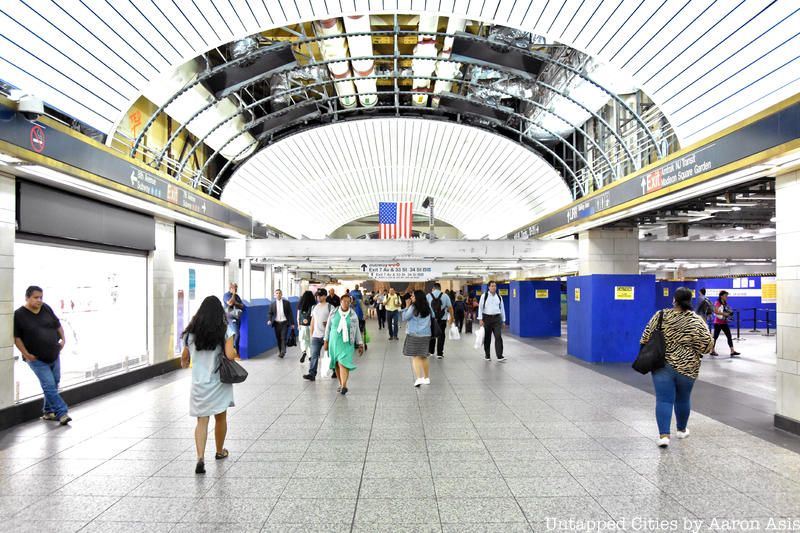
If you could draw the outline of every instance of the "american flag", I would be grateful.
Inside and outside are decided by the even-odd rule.
[[[412,236],[412,202],[407,202],[391,203],[379,202],[379,239],[410,239]]]

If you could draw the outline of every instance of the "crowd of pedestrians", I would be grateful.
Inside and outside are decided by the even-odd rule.
[[[279,358],[284,358],[291,338],[298,342],[302,364],[308,357],[309,365],[303,379],[314,382],[320,372],[320,361],[327,352],[331,377],[338,380],[338,393],[347,395],[350,373],[356,369],[355,354],[362,356],[367,348],[366,319],[377,318],[378,330],[388,329],[388,340],[399,340],[400,319],[406,326],[402,354],[411,358],[414,388],[430,384],[430,357],[444,359],[448,330],[470,330],[474,318],[478,320],[485,333],[483,344],[485,360],[491,360],[491,345],[494,338],[496,361],[505,362],[502,332],[506,318],[504,302],[495,282],[489,282],[487,291],[478,298],[458,292],[444,291],[439,283],[434,283],[430,291],[408,290],[399,295],[393,286],[376,292],[362,291],[358,285],[339,296],[323,288],[303,293],[293,314],[291,305],[279,288],[268,308],[267,324],[274,328]],[[734,314],[728,302],[728,292],[723,290],[713,304],[701,288],[698,306],[693,305],[693,290],[680,288],[675,292],[672,307],[655,313],[646,326],[640,341],[643,347],[648,344],[656,332],[663,336],[663,364],[651,370],[656,399],[655,415],[659,433],[658,446],[667,447],[670,442],[670,428],[674,411],[679,439],[688,438],[692,388],[699,374],[701,359],[706,353],[716,357],[715,345],[720,333],[725,333],[732,358],[739,355],[734,346],[728,322]],[[204,459],[210,417],[214,417],[215,460],[226,458],[227,408],[234,406],[233,385],[221,379],[222,360],[237,360],[242,316],[245,306],[235,283],[231,283],[221,302],[216,296],[206,297],[181,336],[181,366],[192,368],[190,415],[196,418],[195,439],[197,458],[195,473],[205,473]],[[66,404],[58,391],[60,376],[60,353],[65,343],[65,336],[58,317],[43,300],[43,289],[31,285],[25,292],[26,302],[14,314],[14,336],[16,346],[40,382],[44,395],[42,419],[67,424],[71,421]]]

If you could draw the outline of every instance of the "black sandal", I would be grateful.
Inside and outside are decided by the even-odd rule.
[[[229,454],[228,450],[223,448],[222,452],[220,453],[216,453],[215,456],[215,460],[219,460],[227,458]]]
[[[195,472],[197,474],[205,474],[206,472],[203,460],[199,460],[196,465]]]

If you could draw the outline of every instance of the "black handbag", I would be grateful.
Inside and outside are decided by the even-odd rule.
[[[219,357],[219,364],[215,372],[218,371],[220,376],[220,382],[228,384],[241,383],[247,378],[248,373],[238,362],[228,359],[222,352]]]
[[[472,319],[467,319],[465,323],[465,331],[468,335],[469,334],[473,332],[473,323]]]
[[[434,316],[432,311],[431,313],[431,331],[432,337],[437,338],[444,335],[444,333],[441,328],[438,320]]]
[[[297,346],[297,340],[295,330],[294,328],[291,328],[288,334],[286,345],[288,347],[293,347]]]
[[[633,369],[642,374],[646,374],[652,371],[662,368],[666,365],[666,343],[662,328],[663,314],[663,309],[659,314],[657,329],[652,333],[647,343],[641,346],[638,356],[632,365]]]

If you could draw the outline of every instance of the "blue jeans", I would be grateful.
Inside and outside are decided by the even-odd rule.
[[[399,311],[387,311],[387,317],[389,334],[390,338],[396,338],[398,335]]]
[[[321,338],[312,337],[311,342],[311,351],[310,360],[309,373],[312,377],[316,377],[317,373],[318,363],[323,345],[325,340]]]
[[[28,364],[39,380],[44,394],[44,400],[43,413],[49,413],[54,412],[59,419],[69,411],[67,405],[60,396],[58,392],[58,385],[60,381],[60,358],[50,364],[37,360],[27,362]]]
[[[656,418],[660,435],[669,435],[673,408],[675,412],[677,429],[681,431],[686,429],[691,409],[691,393],[695,380],[676,371],[671,365],[667,364],[665,367],[651,372],[656,395]]]

